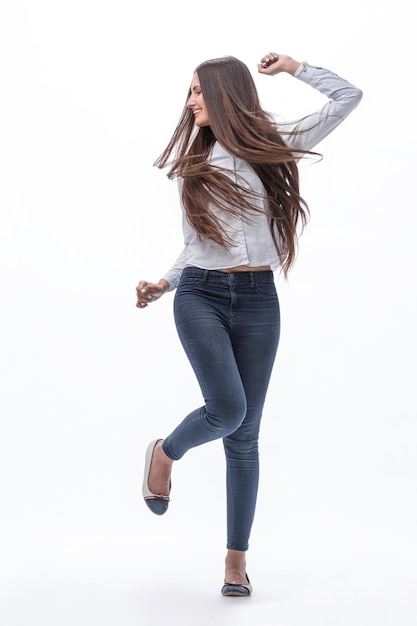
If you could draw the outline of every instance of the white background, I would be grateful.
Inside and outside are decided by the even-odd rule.
[[[405,1],[375,3],[370,1],[273,3],[179,2],[3,0],[0,13],[0,261],[1,265],[0,626],[219,625],[293,626],[416,625],[416,461],[416,256],[414,19]],[[171,293],[142,312],[135,308],[135,287],[139,279],[159,280],[182,248],[176,185],[152,165],[165,146],[179,117],[195,65],[208,58],[232,54],[252,69],[265,108],[290,120],[322,106],[322,96],[287,75],[270,78],[256,74],[256,63],[270,49],[331,69],[363,89],[363,102],[333,134],[319,145],[323,162],[301,166],[302,190],[313,216],[300,241],[300,255],[287,283],[276,275],[282,310],[282,339],[265,410],[261,438],[262,473],[258,507],[247,567],[256,592],[248,601],[220,598],[225,548],[224,462],[221,441],[192,451],[174,467],[172,500],[168,514],[159,519],[148,512],[140,496],[144,450],[150,439],[164,436],[202,399],[174,330]]]

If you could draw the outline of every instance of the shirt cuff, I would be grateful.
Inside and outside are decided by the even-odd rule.
[[[307,61],[303,61],[297,69],[293,76],[296,77],[298,77],[301,73],[306,71],[308,66],[309,65]]]

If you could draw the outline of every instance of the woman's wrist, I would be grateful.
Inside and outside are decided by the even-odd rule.
[[[169,284],[167,280],[165,279],[160,279],[158,283],[162,290],[162,294],[167,293],[165,292],[169,291]]]
[[[285,67],[285,71],[293,76],[296,72],[298,68],[303,64],[291,58],[289,58],[286,62]]]

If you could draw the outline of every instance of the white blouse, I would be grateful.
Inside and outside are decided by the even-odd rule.
[[[223,269],[242,265],[251,266],[270,266],[274,270],[280,266],[280,258],[273,241],[266,212],[267,207],[262,182],[248,163],[231,155],[217,142],[213,146],[210,161],[213,165],[229,170],[230,174],[241,185],[259,194],[259,199],[250,200],[264,211],[251,213],[249,217],[241,218],[223,213],[212,205],[211,210],[220,217],[229,239],[235,242],[233,246],[226,248],[209,239],[199,236],[188,223],[184,208],[181,201],[184,248],[171,269],[162,277],[168,282],[170,291],[177,287],[183,268],[188,265],[210,270]],[[362,91],[345,80],[326,69],[312,66],[304,61],[293,75],[329,98],[328,102],[319,110],[294,123],[285,123],[283,130],[283,139],[288,146],[307,150],[311,150],[343,121],[358,105],[362,97]],[[179,186],[181,199],[181,180]],[[294,131],[303,131],[294,135]]]

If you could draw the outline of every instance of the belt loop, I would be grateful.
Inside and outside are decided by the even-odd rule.
[[[250,286],[253,287],[255,286],[255,273],[253,272],[249,272],[250,276]]]
[[[209,270],[205,269],[203,275],[203,283],[206,283],[208,279],[209,275]]]

